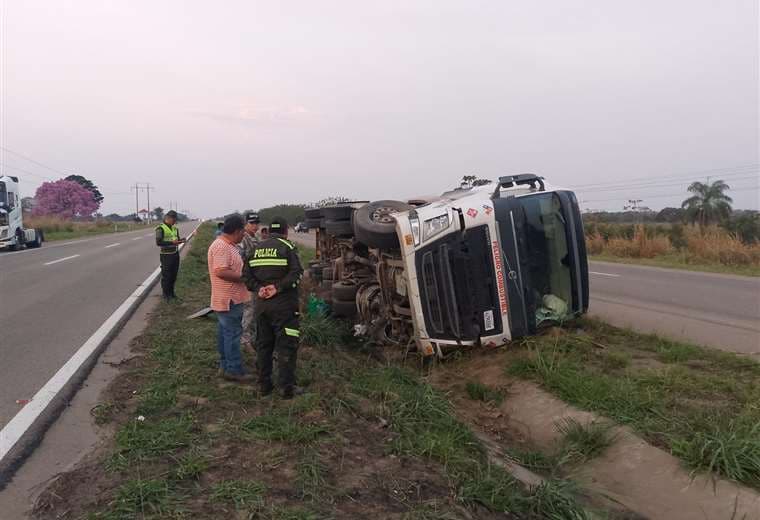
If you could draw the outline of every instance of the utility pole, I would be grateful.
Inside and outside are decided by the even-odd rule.
[[[139,207],[139,191],[146,191],[147,197],[147,218],[149,223],[151,222],[152,210],[150,206],[150,192],[156,189],[148,183],[136,183],[130,188],[135,191],[136,201],[136,211],[135,216],[139,219],[140,208]]]
[[[140,187],[138,183],[135,183],[133,187],[132,185],[130,189],[135,191],[135,193],[136,201],[135,199],[136,205],[135,218],[139,220],[139,193]]]
[[[150,186],[150,183],[146,183],[145,189],[147,193],[148,215],[148,220],[149,224],[151,223],[152,209],[150,205],[150,191],[155,189]]]

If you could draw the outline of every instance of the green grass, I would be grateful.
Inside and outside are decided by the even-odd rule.
[[[600,455],[614,442],[614,436],[611,432],[612,425],[608,422],[591,422],[583,424],[573,418],[567,418],[558,422],[555,426],[557,430],[561,435],[560,448],[558,457],[560,464],[569,463],[579,463],[587,461]]]
[[[302,317],[300,324],[301,338],[303,342],[316,347],[326,347],[344,344],[351,341],[352,333],[350,324],[345,321],[338,321],[322,315],[309,315],[307,314]]]
[[[307,449],[301,456],[298,463],[298,475],[296,483],[302,498],[312,501],[322,499],[323,495],[328,491],[328,487],[326,477],[327,469],[318,452],[312,449]]]
[[[217,483],[213,486],[209,497],[212,502],[223,502],[232,503],[238,510],[260,510],[264,505],[264,495],[266,491],[266,486],[256,481],[233,480],[226,480]]]
[[[381,365],[356,346],[350,326],[323,317],[303,317],[301,339],[315,348],[299,362],[298,381],[313,385],[310,392],[288,403],[275,398],[262,399],[248,386],[222,383],[216,378],[215,321],[206,319],[183,320],[191,311],[206,305],[209,289],[206,266],[206,248],[212,237],[211,226],[203,226],[182,265],[176,291],[185,299],[182,305],[159,304],[139,345],[145,350],[144,365],[132,370],[128,379],[136,392],[127,405],[129,411],[105,403],[92,414],[121,421],[110,456],[104,461],[113,490],[108,501],[93,495],[91,509],[101,510],[92,518],[140,518],[219,517],[233,508],[250,517],[277,520],[309,520],[331,517],[335,507],[348,499],[341,494],[335,457],[353,435],[376,435],[380,415],[385,431],[368,440],[385,455],[394,455],[431,473],[431,482],[442,482],[445,489],[437,498],[449,507],[455,501],[476,511],[483,507],[495,512],[509,512],[519,517],[586,518],[576,490],[568,483],[557,479],[535,489],[527,489],[500,468],[491,466],[479,441],[465,424],[456,419],[450,402],[414,372],[398,367]],[[250,472],[228,470],[229,452],[249,448],[267,454],[265,459],[248,460]],[[410,499],[407,518],[448,518],[447,508]],[[497,400],[502,392],[484,386],[475,390],[481,399]],[[277,471],[285,471],[289,492],[279,487]]]
[[[88,518],[110,520],[120,520],[128,518],[162,519],[183,518],[182,501],[182,496],[176,493],[172,488],[170,482],[164,479],[134,479],[126,482],[118,488],[115,499],[109,503],[108,511],[98,514],[92,514]]]
[[[316,250],[313,248],[298,244],[297,246],[297,250],[299,254],[299,258],[302,266],[304,270],[308,269],[309,263],[310,262],[315,259],[316,254]]]
[[[110,223],[97,226],[91,223],[73,223],[63,226],[59,229],[46,229],[43,225],[44,241],[53,241],[70,240],[92,236],[125,232],[140,230],[149,230],[153,229],[153,225],[120,222],[118,223]]]
[[[280,441],[295,444],[307,444],[316,441],[319,437],[328,432],[328,430],[324,425],[316,424],[303,424],[296,417],[281,415],[270,414],[265,415],[248,420],[241,425],[242,431],[247,434],[256,439],[270,441]]]
[[[683,261],[683,256],[676,254],[658,256],[654,258],[637,258],[621,257],[610,255],[589,255],[589,261],[595,261],[639,265],[691,271],[724,274],[731,274],[756,277],[760,275],[760,267],[752,266],[729,266],[721,264],[687,263]]]
[[[537,337],[524,341],[526,350],[509,361],[507,369],[510,374],[533,379],[565,401],[584,409],[600,413],[619,423],[629,425],[651,443],[668,449],[695,470],[710,471],[760,489],[760,437],[758,433],[760,418],[760,364],[744,357],[615,328],[593,320],[582,320],[580,332],[569,332],[558,338]],[[624,363],[609,363],[609,356],[614,353],[628,360]],[[601,356],[597,345],[606,346]]]
[[[443,464],[450,477],[460,488],[459,499],[468,504],[479,504],[493,511],[509,513],[527,517],[584,519],[588,517],[568,483],[555,482],[527,490],[505,471],[488,463],[484,450],[469,428],[455,418],[451,404],[444,396],[409,371],[396,367],[366,369],[356,372],[352,379],[353,391],[380,403],[387,412],[386,416],[391,428],[398,434],[392,445],[396,453],[429,458]]]
[[[465,389],[468,397],[473,400],[489,403],[501,404],[505,396],[505,392],[501,389],[497,389],[479,382],[467,382]]]
[[[121,428],[116,434],[116,449],[110,462],[116,470],[136,462],[157,456],[170,455],[198,440],[194,432],[195,424],[191,415],[183,415],[154,421],[149,419],[142,421],[135,419]]]

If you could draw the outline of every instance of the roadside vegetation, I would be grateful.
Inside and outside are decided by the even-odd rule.
[[[731,189],[725,181],[717,180],[711,183],[693,182],[688,188],[689,197],[683,201],[681,208],[665,208],[657,213],[639,205],[640,200],[630,200],[625,212],[595,212],[584,215],[587,249],[592,259],[712,272],[723,272],[745,275],[760,276],[760,213],[753,210],[733,210],[733,200],[725,193]]]
[[[24,215],[24,227],[39,229],[43,230],[45,241],[66,240],[84,237],[94,235],[130,231],[140,229],[149,229],[148,223],[123,222],[114,222],[103,219],[99,219],[91,221],[76,221],[54,217],[32,217]]]
[[[579,408],[597,413],[616,422],[630,427],[650,443],[669,451],[695,471],[707,471],[760,490],[760,364],[750,358],[611,327],[597,320],[584,319],[552,334],[526,339],[522,347],[508,355],[507,374],[536,381],[563,400]]]
[[[697,227],[679,224],[659,225],[608,224],[588,223],[586,227],[586,240],[587,250],[592,260],[612,261],[713,272],[721,272],[755,276],[760,276],[760,242],[745,243],[737,235],[715,225],[701,230]]]
[[[64,510],[73,518],[104,519],[131,518],[262,518],[266,519],[389,518],[407,519],[470,518],[591,518],[573,482],[554,477],[527,487],[494,461],[484,445],[468,426],[458,420],[446,396],[429,385],[417,367],[384,358],[381,351],[356,342],[348,324],[322,316],[303,317],[298,380],[309,392],[291,401],[259,396],[254,387],[224,382],[216,376],[215,319],[183,320],[190,313],[206,305],[209,291],[206,267],[206,249],[212,238],[211,225],[201,227],[183,264],[178,283],[182,304],[159,304],[148,327],[133,347],[135,357],[124,363],[124,372],[110,387],[101,404],[92,411],[98,423],[113,430],[113,439],[82,465],[57,479],[42,495],[35,510],[36,518],[55,518]],[[475,398],[499,398],[497,393],[474,391]]]

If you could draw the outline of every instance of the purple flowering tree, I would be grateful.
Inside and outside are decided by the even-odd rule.
[[[61,179],[61,180],[43,183],[37,190],[35,195],[36,205],[33,212],[34,216],[55,216],[60,218],[69,219],[80,217],[91,217],[99,208],[100,204],[96,201],[92,191],[85,188],[77,182],[71,180]]]

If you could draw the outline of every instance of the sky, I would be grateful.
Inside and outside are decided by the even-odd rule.
[[[514,1],[347,1],[51,0],[0,0],[0,171],[21,176],[24,195],[32,195],[41,182],[74,172],[92,179],[105,195],[102,213],[135,211],[134,183],[151,183],[151,205],[176,206],[202,218],[282,203],[306,203],[336,194],[358,199],[406,198],[438,193],[455,186],[466,173],[494,179],[500,175],[529,172],[542,175],[552,184],[576,190],[585,209],[619,210],[632,198],[653,209],[680,205],[690,181],[725,179],[738,209],[760,207],[758,4],[756,0],[620,0],[520,2]]]

